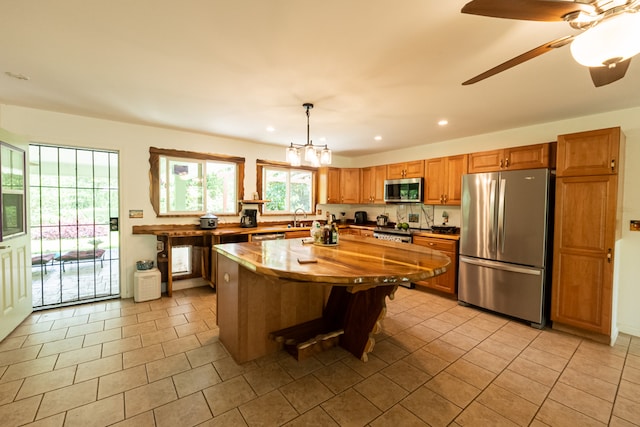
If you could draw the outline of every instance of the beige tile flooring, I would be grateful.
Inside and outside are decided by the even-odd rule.
[[[522,425],[543,426],[640,425],[640,338],[621,336],[613,348],[551,330],[541,331],[496,315],[457,305],[455,301],[424,292],[400,288],[389,305],[384,327],[366,364],[337,347],[300,363],[284,352],[237,366],[217,339],[215,292],[207,287],[176,291],[173,297],[139,303],[125,299],[36,312],[0,344],[0,425],[5,426],[239,426],[413,426]]]

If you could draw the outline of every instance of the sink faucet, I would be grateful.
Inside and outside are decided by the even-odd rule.
[[[298,211],[302,211],[302,214],[303,212],[305,220],[307,217],[306,212],[301,208],[297,208],[294,212],[294,217],[293,226],[294,228],[298,226],[297,223],[297,215]]]

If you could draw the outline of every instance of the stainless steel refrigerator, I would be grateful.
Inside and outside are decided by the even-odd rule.
[[[524,170],[463,175],[461,211],[462,221],[460,243],[458,298],[460,302],[481,307],[531,322],[532,326],[541,327],[546,323],[548,314],[551,259],[553,210],[552,206],[554,185],[552,172],[547,169]]]

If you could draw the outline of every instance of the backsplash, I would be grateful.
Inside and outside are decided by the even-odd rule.
[[[322,204],[317,205],[317,209],[323,212],[317,216],[324,219],[328,213],[334,215],[339,221],[342,217],[344,211],[344,218],[353,222],[355,211],[366,211],[368,221],[375,222],[378,215],[388,215],[389,221],[393,223],[404,222],[408,222],[411,228],[428,228],[434,225],[443,225],[445,221],[443,214],[447,217],[446,225],[456,226],[459,227],[461,223],[459,206],[437,206],[431,205],[403,203],[399,204],[373,205]]]

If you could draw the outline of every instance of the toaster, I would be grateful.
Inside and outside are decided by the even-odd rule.
[[[356,211],[355,214],[354,224],[359,224],[363,225],[366,224],[367,220],[367,212],[365,211]]]

